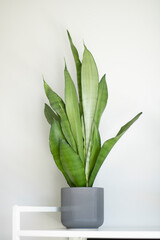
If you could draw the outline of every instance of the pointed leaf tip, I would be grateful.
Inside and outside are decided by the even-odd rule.
[[[44,75],[42,74],[43,83],[45,83]]]
[[[85,44],[84,40],[83,39],[83,44],[85,49],[88,50]]]
[[[71,36],[68,30],[67,29],[67,34],[69,39],[71,39]]]
[[[65,70],[67,70],[67,66],[65,58],[64,58]]]
[[[47,84],[43,78],[44,89],[46,87],[47,85]]]

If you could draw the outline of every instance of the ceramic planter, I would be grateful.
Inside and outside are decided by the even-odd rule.
[[[75,187],[71,188],[67,187],[69,188],[62,188],[61,191],[61,221],[64,226],[68,228],[96,228],[100,227],[103,223],[104,217],[104,189],[102,188],[90,187]]]

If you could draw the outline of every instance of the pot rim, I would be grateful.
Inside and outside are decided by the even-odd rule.
[[[105,189],[102,187],[63,187],[60,189]]]

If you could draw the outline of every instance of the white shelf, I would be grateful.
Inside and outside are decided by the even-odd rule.
[[[103,238],[101,239],[108,238],[114,238],[127,239],[131,238],[146,239],[160,239],[160,229],[114,229],[101,228],[97,229],[93,229],[91,230],[85,229],[64,229],[44,230],[22,230],[19,232],[19,236],[24,237],[55,237],[60,238],[58,237],[77,238]]]
[[[13,227],[12,240],[20,240],[21,237],[52,237],[58,239],[56,238],[64,237],[69,239],[70,240],[86,240],[87,238],[108,239],[115,239],[113,238],[122,239],[160,239],[160,228],[137,228],[124,228],[126,229],[118,228],[108,228],[102,227],[98,229],[67,229],[65,228],[49,230],[23,230],[20,228],[21,216],[20,218],[21,213],[30,212],[60,212],[62,208],[58,207],[43,207],[23,206],[19,206],[15,205],[13,208]]]

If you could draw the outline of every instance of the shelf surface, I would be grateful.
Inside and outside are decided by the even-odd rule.
[[[160,228],[143,228],[145,229],[139,228],[131,228],[127,229],[115,228],[109,228],[89,229],[67,229],[61,228],[63,229],[45,230],[20,230],[20,236],[24,236],[29,237],[33,236],[34,237],[63,237],[74,238],[78,237],[87,238],[117,238],[126,239],[130,238],[153,239],[160,239]]]

